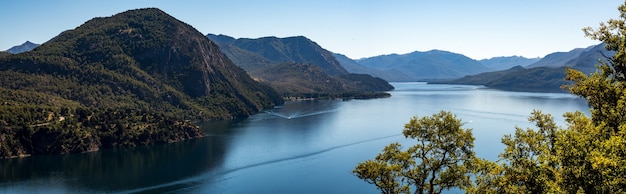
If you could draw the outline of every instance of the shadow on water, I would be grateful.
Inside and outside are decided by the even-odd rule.
[[[206,122],[201,125],[208,135],[207,137],[168,144],[136,147],[135,148],[103,150],[96,152],[77,154],[42,156],[0,160],[0,189],[18,192],[45,191],[49,189],[53,192],[118,192],[168,183],[210,170],[221,165],[229,139],[222,136],[229,136],[227,128],[236,120],[229,121]],[[31,180],[42,180],[35,182]]]
[[[402,136],[402,134],[385,136],[359,141],[341,145],[335,146],[312,152],[294,156],[289,156],[268,161],[261,162],[229,169],[225,169],[217,172],[208,172],[203,175],[199,175],[195,177],[190,177],[190,178],[153,186],[129,191],[133,193],[138,192],[152,193],[159,192],[179,192],[186,193],[195,189],[198,185],[210,183],[217,183],[229,179],[227,175],[235,172],[257,167],[262,167],[262,166],[300,159],[307,158],[318,155],[335,150],[347,147],[370,142]]]
[[[90,153],[59,155],[44,155],[21,158],[0,160],[0,188],[5,191],[24,193],[42,192],[53,193],[82,192],[142,192],[178,190],[190,186],[183,182],[201,177],[202,181],[214,182],[213,177],[206,174],[227,174],[239,169],[231,169],[224,172],[222,168],[228,148],[240,131],[232,127],[246,125],[256,118],[267,119],[282,119],[280,115],[288,115],[289,122],[295,121],[305,126],[314,116],[337,111],[335,102],[330,101],[314,102],[300,102],[290,103],[266,113],[256,115],[249,119],[240,119],[200,123],[207,137],[168,144],[155,145],[121,149],[108,149]],[[243,169],[278,162],[278,161],[267,161],[239,168]],[[304,128],[292,131],[294,133],[301,133],[308,130]],[[289,160],[294,158],[283,159],[279,161]]]

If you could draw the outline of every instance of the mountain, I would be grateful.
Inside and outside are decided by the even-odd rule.
[[[497,89],[517,91],[540,92],[568,92],[559,87],[570,83],[564,80],[565,76],[566,68],[572,68],[588,74],[596,71],[596,66],[599,60],[608,61],[605,57],[614,55],[614,52],[610,52],[605,49],[604,44],[600,44],[582,49],[574,49],[569,52],[559,52],[550,54],[541,60],[526,68],[519,66],[506,70],[485,73],[467,76],[459,79],[448,81],[439,81],[435,83],[482,85]]]
[[[398,55],[399,54],[384,55],[356,60],[358,63],[368,68],[383,70],[392,70],[399,71],[421,80],[458,78],[467,75],[475,74],[490,71],[492,70],[476,60],[471,59],[463,55],[441,50],[432,50],[425,52],[420,52],[418,51],[406,54]]]
[[[267,37],[255,39],[241,38],[237,39],[224,35],[218,35],[208,34],[207,37],[218,44],[223,53],[235,63],[244,69],[257,80],[269,84],[286,97],[299,97],[308,96],[312,93],[338,95],[344,97],[347,93],[355,97],[364,95],[371,96],[371,92],[387,91],[394,88],[387,81],[367,75],[352,75],[338,62],[331,52],[321,47],[316,43],[303,36],[290,37],[286,38]]]
[[[503,70],[511,68],[516,66],[520,66],[524,67],[532,64],[540,60],[542,58],[527,58],[519,56],[510,56],[508,57],[495,57],[488,59],[479,60],[482,64],[497,71],[498,70]]]
[[[565,66],[581,71],[587,74],[591,73],[596,71],[596,65],[599,64],[599,60],[602,60],[604,62],[608,62],[608,59],[605,57],[610,57],[616,54],[615,52],[606,50],[604,43],[589,47],[588,49],[583,52],[577,57],[566,62]]]
[[[580,56],[583,52],[588,51],[594,47],[592,46],[585,48],[577,48],[572,50],[568,52],[557,52],[549,54],[544,57],[540,60],[526,67],[529,67],[527,68],[540,67],[562,67],[566,66],[567,62],[576,58]]]
[[[482,85],[490,88],[513,91],[536,92],[568,92],[560,88],[560,86],[568,84],[568,82],[564,80],[565,74],[565,67],[553,68],[546,67],[526,68],[519,66],[517,66],[510,69],[465,76],[465,77],[453,80],[445,81],[440,81],[428,82],[434,84],[455,84],[478,85]]]
[[[405,74],[399,71],[395,70],[380,70],[376,69],[368,68],[351,59],[344,55],[336,53],[333,53],[333,55],[337,60],[348,72],[358,74],[366,74],[381,78],[388,81],[400,82],[411,81],[416,81],[417,78]]]
[[[27,52],[32,50],[40,45],[40,44],[33,43],[29,41],[26,41],[26,42],[20,45],[11,47],[11,48],[7,50],[7,52],[12,54],[16,54],[24,52]]]
[[[250,115],[283,102],[277,92],[268,86],[254,81],[245,71],[234,64],[222,53],[216,45],[195,29],[158,9],[151,8],[127,11],[109,17],[95,18],[72,30],[65,31],[32,51],[0,58],[0,138],[0,157],[11,157],[34,154],[49,154],[82,152],[114,147],[125,147],[158,143],[165,143],[203,136],[203,132],[190,121],[201,119],[223,119]]]
[[[316,43],[305,37],[301,36],[283,38],[271,37],[265,37],[256,39],[242,38],[236,39],[223,35],[218,35],[208,34],[207,37],[219,44],[225,54],[232,58],[236,58],[235,63],[239,65],[247,71],[252,72],[274,64],[285,63],[307,63],[317,65],[329,75],[347,74],[348,73],[333,56],[332,53],[322,48]],[[260,65],[260,62],[250,62],[249,57],[242,57],[241,53],[250,55],[253,59],[261,57],[267,62]]]

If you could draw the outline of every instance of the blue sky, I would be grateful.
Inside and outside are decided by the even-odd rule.
[[[624,1],[610,0],[593,1],[587,0],[546,0],[506,1],[488,0],[458,1],[392,0],[388,1],[372,0],[313,0],[299,1],[265,0],[210,0],[200,1],[178,0],[118,0],[96,1],[62,0],[5,0],[0,3],[0,51],[29,40],[40,44],[66,30],[73,29],[94,17],[107,17],[127,10],[148,7],[159,8],[176,18],[195,27],[202,33],[224,34],[238,38],[255,38],[267,36],[285,37],[303,35],[331,51],[344,54],[354,59],[392,53],[402,54],[414,51],[425,51],[436,49],[460,53],[475,59],[517,55],[528,57],[542,57],[549,53],[594,45],[600,43],[585,37],[581,29],[588,26],[597,27],[599,23],[620,16],[617,7]]]

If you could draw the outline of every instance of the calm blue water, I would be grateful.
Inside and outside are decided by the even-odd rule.
[[[367,100],[335,101],[310,101],[290,102],[281,107],[238,120],[202,123],[208,135],[204,138],[164,145],[113,150],[104,150],[92,153],[51,156],[36,156],[18,159],[0,160],[0,192],[43,193],[126,192],[215,193],[378,193],[375,187],[355,177],[351,172],[358,162],[374,158],[384,146],[396,141],[408,147],[412,142],[401,136],[402,127],[413,116],[428,116],[441,110],[451,111],[464,121],[465,127],[472,128],[476,138],[475,149],[479,157],[495,159],[504,147],[500,142],[502,135],[512,133],[515,127],[533,127],[526,119],[534,108],[554,115],[557,122],[563,126],[562,113],[579,110],[589,113],[585,101],[569,94],[510,92],[486,89],[476,86],[446,85],[429,85],[421,83],[392,83],[396,87],[391,98]]]

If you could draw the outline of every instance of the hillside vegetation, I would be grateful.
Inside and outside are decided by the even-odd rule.
[[[24,155],[84,152],[110,147],[122,147],[175,141],[203,136],[202,131],[190,121],[201,119],[223,119],[251,115],[263,109],[282,103],[282,98],[271,88],[254,80],[222,54],[217,46],[192,27],[157,9],[130,10],[107,18],[95,18],[72,30],[66,31],[32,51],[0,57],[0,157],[12,157]]]

